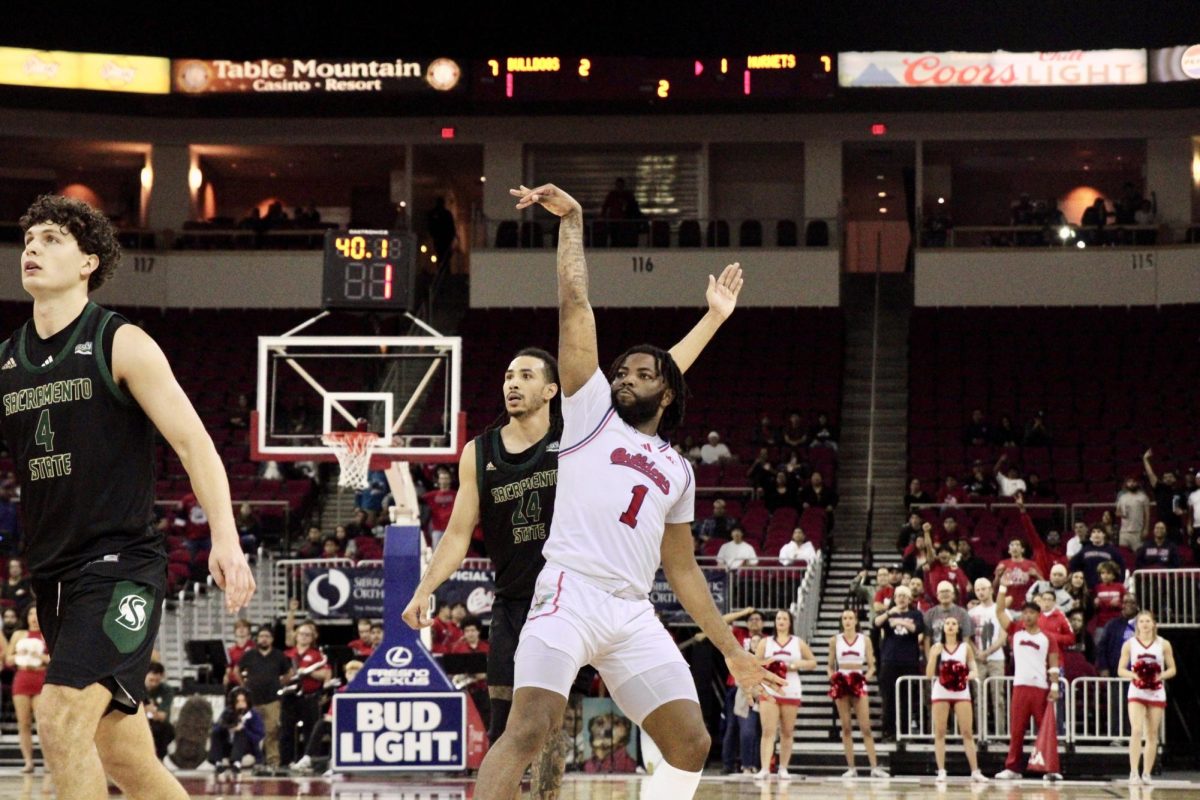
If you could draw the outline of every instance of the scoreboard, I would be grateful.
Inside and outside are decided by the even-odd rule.
[[[763,53],[750,55],[696,58],[662,58],[529,55],[525,56],[497,56],[474,64],[471,95],[478,103],[547,104],[585,102],[644,103],[668,106],[674,103],[734,102],[756,100],[817,100],[832,97],[838,81],[834,54]]]

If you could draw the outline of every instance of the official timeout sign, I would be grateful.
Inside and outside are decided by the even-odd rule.
[[[466,725],[466,696],[461,693],[364,694],[346,692],[335,695],[333,705],[334,770],[376,770],[399,771],[461,770],[467,768]]]

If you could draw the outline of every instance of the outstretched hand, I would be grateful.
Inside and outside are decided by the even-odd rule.
[[[706,297],[709,310],[724,320],[730,316],[736,307],[738,297],[743,285],[743,272],[738,262],[725,266],[719,277],[709,276]]]
[[[765,686],[782,688],[787,684],[784,679],[765,669],[764,665],[770,662],[769,658],[760,659],[747,651],[741,650],[726,659],[727,666],[736,683],[751,697],[756,697],[762,694]]]
[[[515,208],[522,210],[534,205],[540,205],[548,211],[560,217],[566,216],[573,212],[582,214],[582,208],[576,200],[564,191],[552,184],[545,184],[536,188],[531,189],[522,185],[518,188],[509,190],[510,195],[519,198]]]

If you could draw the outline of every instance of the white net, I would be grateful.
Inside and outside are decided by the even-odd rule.
[[[322,442],[334,452],[340,467],[338,485],[345,488],[360,489],[367,488],[369,484],[368,477],[372,448],[380,439],[376,433],[358,431],[329,432],[322,436]]]

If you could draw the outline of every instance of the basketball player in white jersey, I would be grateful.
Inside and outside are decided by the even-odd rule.
[[[685,800],[694,796],[710,747],[692,676],[672,639],[657,619],[647,595],[660,562],[679,601],[722,654],[739,685],[751,696],[762,694],[763,686],[784,684],[738,644],[713,603],[706,580],[696,564],[690,527],[694,514],[694,478],[691,468],[658,433],[670,433],[682,418],[687,386],[669,353],[647,345],[635,348],[617,359],[607,377],[599,366],[595,320],[588,298],[588,276],[583,250],[582,209],[577,201],[550,184],[513,190],[518,210],[540,205],[561,218],[558,249],[559,365],[564,417],[555,514],[543,554],[547,563],[540,575],[515,659],[514,697],[508,727],[482,764],[475,789],[478,800],[508,800],[517,791],[522,774],[562,714],[573,678],[585,663],[597,668],[617,705],[658,744],[665,759],[643,787],[642,798]]]
[[[1118,663],[1118,676],[1132,681],[1127,696],[1131,733],[1129,749],[1130,771],[1129,782],[1150,785],[1152,772],[1157,752],[1158,736],[1166,703],[1165,682],[1176,675],[1176,666],[1171,643],[1157,635],[1157,623],[1151,611],[1143,610],[1138,614],[1135,624],[1135,636],[1124,643]],[[1143,760],[1143,769],[1140,779],[1138,772],[1139,757]]]
[[[846,608],[841,614],[841,632],[830,639],[828,651],[829,661],[827,671],[831,681],[830,695],[834,700],[840,723],[842,740],[848,768],[842,778],[853,778],[857,776],[850,713],[853,708],[868,757],[872,777],[887,778],[891,775],[878,765],[871,726],[867,685],[875,676],[875,660],[871,640],[858,630],[859,623],[857,611]],[[834,679],[839,674],[846,676],[861,676],[861,684],[855,679],[844,682]],[[855,692],[841,688],[852,683],[860,687]]]
[[[1059,696],[1060,655],[1053,639],[1039,629],[1042,609],[1035,603],[1025,603],[1019,620],[1012,620],[1007,609],[1007,586],[1002,583],[996,600],[998,621],[1008,630],[1014,659],[1014,686],[1010,703],[1010,746],[1004,770],[996,775],[997,780],[1015,780],[1022,777],[1020,769],[1025,735],[1031,716],[1040,724],[1048,703],[1057,703]],[[1043,779],[1048,782],[1062,778],[1055,773],[1046,773]]]
[[[782,609],[776,612],[773,635],[759,641],[756,651],[757,656],[767,662],[768,670],[784,679],[785,685],[777,688],[768,686],[759,699],[759,709],[762,731],[760,746],[760,758],[761,768],[756,777],[762,780],[770,776],[769,767],[778,733],[780,743],[778,769],[779,779],[790,780],[788,768],[792,751],[796,715],[802,703],[802,689],[799,671],[816,669],[818,663],[806,642],[795,634],[792,615],[788,610]]]
[[[977,754],[972,732],[973,708],[970,683],[978,678],[976,666],[977,658],[972,639],[963,639],[958,620],[948,616],[943,623],[942,640],[931,647],[928,657],[926,676],[932,679],[931,697],[935,739],[936,780],[943,783],[947,778],[945,763],[945,748],[949,717],[952,710],[963,739],[965,753],[970,767],[972,782],[984,783],[988,780],[978,768]]]

